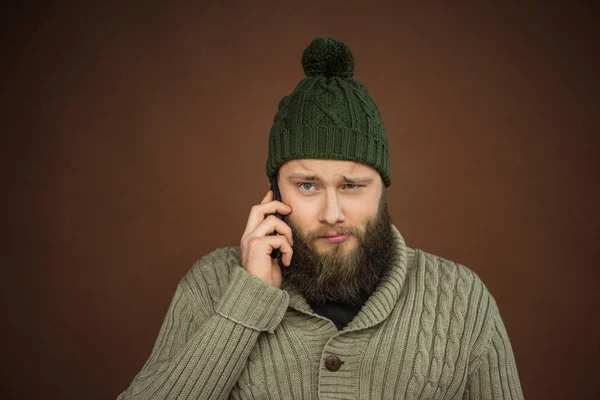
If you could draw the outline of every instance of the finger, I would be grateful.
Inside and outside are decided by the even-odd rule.
[[[261,204],[263,204],[269,201],[273,200],[273,193],[270,189],[266,194],[264,198],[262,199]]]
[[[293,253],[293,248],[284,236],[266,236],[263,241],[269,246],[266,250],[266,254],[270,257],[271,252],[275,249],[277,249],[281,252],[282,262],[285,266],[290,266]]]
[[[289,214],[291,212],[291,208],[283,203],[279,201],[271,201],[259,204],[252,207],[249,215],[246,227],[244,233],[246,235],[253,231],[268,215],[278,213],[285,215]]]
[[[253,218],[253,210],[257,207],[253,207],[250,214],[245,231],[245,234],[249,233],[248,226],[252,223],[256,225],[262,221],[265,217],[264,213],[261,219],[254,219],[251,221],[252,216]],[[273,200],[274,195],[272,190],[268,190],[264,197],[262,199],[260,204],[264,204]]]
[[[259,224],[253,231],[249,233],[248,237],[263,236],[271,235],[275,232],[286,237],[292,247],[293,245],[293,236],[292,231],[290,226],[280,219],[272,215],[271,215]]]
[[[257,260],[263,257],[267,257],[270,259],[271,252],[275,249],[279,249],[282,254],[282,262],[285,256],[285,261],[289,267],[289,264],[293,251],[292,247],[284,236],[265,236],[261,237],[256,237],[249,241],[248,257],[248,261],[253,260]]]
[[[293,248],[291,247],[289,247],[289,252],[287,246],[285,249],[280,249],[282,256],[281,256],[283,264],[288,267],[291,265],[291,262],[293,254]]]

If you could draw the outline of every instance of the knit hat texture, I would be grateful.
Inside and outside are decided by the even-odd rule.
[[[293,92],[281,100],[270,134],[268,157],[266,165],[267,177],[273,178],[282,164],[292,159],[325,159],[348,160],[367,164],[379,171],[387,188],[391,183],[391,176],[387,138],[385,134],[382,115],[366,89],[361,83],[354,79],[354,58],[349,48],[343,43],[335,39],[324,37],[316,37],[304,51],[302,57],[302,66],[306,76],[297,86]]]

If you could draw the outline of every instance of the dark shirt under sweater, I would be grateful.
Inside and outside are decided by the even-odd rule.
[[[350,302],[339,302],[329,301],[322,304],[316,304],[308,301],[308,303],[314,312],[332,321],[338,330],[341,330],[348,325],[361,309],[370,295],[362,295],[360,301],[355,304]]]

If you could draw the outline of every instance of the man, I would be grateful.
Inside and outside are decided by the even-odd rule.
[[[388,149],[381,114],[364,86],[353,79],[354,58],[343,43],[329,38],[316,38],[303,53],[302,63],[306,76],[289,96],[283,97],[270,134],[267,174],[281,194],[281,201],[274,199],[272,190],[252,208],[239,247],[220,248],[200,260],[180,282],[152,352],[142,370],[119,399],[418,399],[521,399],[522,392],[509,340],[494,300],[478,277],[465,267],[422,251],[409,248],[389,219],[385,191],[391,183]]]

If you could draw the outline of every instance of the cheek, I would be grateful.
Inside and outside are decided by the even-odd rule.
[[[296,227],[303,230],[310,230],[314,229],[317,224],[318,226],[318,218],[315,210],[308,206],[304,204],[293,204],[295,205],[290,204],[290,207],[292,207],[292,212],[289,217],[290,221]]]
[[[305,226],[313,224],[318,220],[317,215],[314,213],[308,212],[307,210],[303,210],[301,211],[293,212],[291,216],[296,223],[301,224],[299,225]]]
[[[352,220],[353,223],[358,224],[364,224],[369,220],[377,216],[378,209],[379,205],[375,199],[362,199],[350,202],[347,206],[345,211],[346,218]]]

